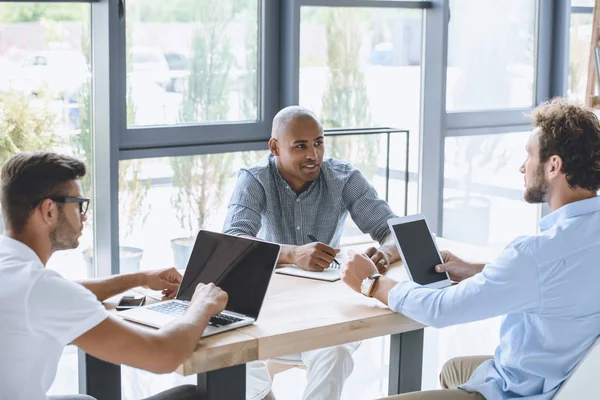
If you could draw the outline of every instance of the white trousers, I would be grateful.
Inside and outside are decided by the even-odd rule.
[[[344,382],[352,372],[354,364],[352,356],[361,342],[356,342],[343,345],[309,351],[294,355],[281,357],[273,360],[277,362],[288,363],[292,362],[303,363],[307,368],[307,384],[303,396],[303,400],[339,400],[341,396]],[[266,364],[261,361],[256,361],[247,364],[247,400],[261,400],[268,394],[272,386],[272,382]]]

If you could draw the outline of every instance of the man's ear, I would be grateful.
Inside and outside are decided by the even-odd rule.
[[[269,149],[271,153],[275,156],[279,156],[279,151],[277,139],[273,138],[272,137],[269,141]]]
[[[58,215],[58,210],[55,203],[51,199],[46,199],[37,207],[41,213],[42,219],[45,223],[49,225],[53,224],[56,220]]]
[[[549,167],[549,174],[552,179],[554,177],[561,173],[563,164],[562,158],[561,157],[557,155],[552,155],[548,161]]]

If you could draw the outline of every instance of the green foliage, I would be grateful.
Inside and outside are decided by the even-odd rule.
[[[326,26],[327,50],[327,64],[330,76],[327,88],[323,97],[323,116],[325,125],[332,127],[359,127],[370,126],[370,116],[369,103],[364,74],[360,68],[360,48],[363,34],[360,22],[360,10],[350,9],[336,9],[328,10],[328,18]]]
[[[89,5],[85,4],[56,4],[28,2],[26,3],[6,3],[0,4],[0,22],[5,23],[39,22],[43,19],[53,21],[80,21],[86,19],[90,19],[88,15],[90,11]]]
[[[370,107],[364,74],[360,67],[360,47],[365,34],[363,12],[359,9],[349,9],[334,8],[322,10],[326,15],[327,62],[330,78],[323,99],[322,119],[326,127],[341,128],[369,127],[371,123]],[[376,159],[379,149],[379,137],[363,137],[358,141],[352,137],[330,139],[327,144],[328,152],[332,157],[342,159],[351,159],[369,177],[376,172]]]
[[[181,119],[185,122],[221,121],[228,119],[229,107],[229,74],[234,62],[230,40],[226,33],[229,24],[239,11],[235,7],[236,2],[220,0],[201,0],[194,2],[194,10],[196,15],[190,62],[190,75],[188,86],[184,92]],[[177,190],[172,200],[181,226],[192,235],[194,230],[205,227],[211,210],[217,209],[222,202],[225,189],[231,170],[234,155],[230,153],[171,158],[171,164],[174,175],[173,179]]]
[[[234,15],[230,2],[221,0],[200,0],[198,5],[203,12],[198,12],[199,17],[194,27],[194,32],[192,38],[192,49],[190,61],[190,75],[187,88],[184,92],[181,116],[182,122],[213,121],[219,121],[226,120],[229,112],[229,74],[234,62],[230,39],[226,34],[227,28]]]
[[[234,156],[231,152],[222,154],[210,154],[194,156],[188,156],[173,158],[171,162],[174,175],[174,184],[177,188],[173,201],[181,227],[185,229],[191,234],[197,229],[204,228],[210,216],[211,211],[216,212],[222,201],[226,185],[231,172],[231,166]]]
[[[207,10],[199,7],[202,7],[198,4],[206,0],[171,0],[167,1],[161,0],[128,0],[127,5],[128,9],[128,13],[135,8],[137,12],[139,22],[192,22],[197,21],[198,16],[197,12],[191,12],[198,9]],[[246,9],[256,6],[258,0],[220,0],[224,3],[227,3],[236,15]]]
[[[150,213],[150,206],[145,204],[151,182],[142,179],[141,174],[143,165],[141,160],[125,160],[119,162],[119,215],[120,231],[124,240],[132,233],[134,227],[144,225]],[[91,102],[91,81],[89,80],[82,86],[78,102],[80,119],[80,132],[71,138],[71,144],[76,156],[86,161],[87,165],[93,165]],[[88,70],[92,71],[91,58],[89,28],[85,28],[83,32],[82,43],[82,51],[86,59]],[[128,85],[127,98],[127,124],[135,124],[135,108],[131,96],[131,89]],[[88,197],[94,198],[92,180],[93,174],[91,170],[81,181],[83,191]],[[132,31],[129,25],[126,32],[127,38],[126,51],[127,55],[126,68],[129,72],[131,68],[131,61],[130,52]],[[92,213],[94,202],[90,202],[90,209]]]
[[[241,78],[242,112],[242,118],[248,120],[254,120],[257,118],[258,104],[258,27],[252,24],[247,24],[245,39],[245,72]],[[245,11],[250,20],[257,15],[258,10],[257,3],[253,1]]]
[[[11,91],[0,96],[0,165],[4,164],[9,158],[18,153],[22,152],[39,151],[52,148],[58,144],[58,138],[55,132],[58,123],[55,111],[51,109],[50,100],[42,95],[36,99],[15,91]]]

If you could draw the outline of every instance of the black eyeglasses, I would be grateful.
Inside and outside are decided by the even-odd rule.
[[[34,208],[42,202],[47,199],[53,200],[54,202],[61,203],[78,203],[79,205],[80,213],[83,217],[87,213],[89,205],[90,199],[88,198],[79,197],[59,196],[51,196],[43,198],[37,201],[32,204],[32,208]]]

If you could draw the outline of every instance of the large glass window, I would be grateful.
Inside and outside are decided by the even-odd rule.
[[[85,4],[0,3],[0,115],[0,165],[13,155],[23,151],[53,151],[78,157],[88,164],[90,173],[82,180],[84,194],[91,197],[92,177],[91,173],[90,92],[91,87],[90,48],[90,6]],[[76,279],[94,275],[91,260],[93,240],[93,203],[88,213],[88,219],[78,249],[56,253],[50,260],[48,267],[57,270],[67,278]]]
[[[571,19],[569,45],[569,65],[568,88],[568,97],[572,100],[584,102],[587,83],[588,70],[591,51],[591,39],[593,24],[593,14],[572,14]]]
[[[419,162],[420,104],[421,94],[422,10],[332,7],[306,7],[301,8],[300,40],[299,103],[315,112],[327,128],[363,128],[385,126],[410,130],[409,163],[409,213],[417,211],[417,177]],[[352,163],[368,174],[365,163],[381,168],[386,163],[382,136],[372,135],[359,138],[341,138],[331,142],[329,155]],[[402,214],[404,209],[404,178],[406,158],[406,138],[404,134],[393,134],[391,140],[391,176],[397,178],[390,182],[390,203],[395,211]],[[380,197],[384,197],[384,188],[376,184]]]
[[[245,1],[229,0],[128,0],[127,5],[127,36],[126,40],[127,66],[127,114],[128,125],[168,125],[186,123],[256,120],[258,115],[258,0]]]
[[[539,206],[527,204],[523,199],[523,177],[519,170],[526,156],[525,146],[530,134],[518,133],[457,137],[450,137],[445,140],[444,190],[443,211],[443,236],[449,239],[485,246],[503,246],[519,235],[536,234]]]
[[[91,197],[92,167],[90,109],[91,72],[90,63],[90,4],[32,3],[0,3],[0,166],[13,155],[25,151],[53,151],[78,157],[87,163],[89,174],[82,180],[84,195]],[[95,272],[91,261],[93,256],[93,237],[94,205],[91,204],[78,249],[54,253],[46,267],[56,270],[68,279],[78,279],[94,276]],[[64,350],[57,372],[56,378],[49,394],[77,393],[77,351],[72,345]],[[0,234],[5,229],[0,216]]]
[[[573,7],[578,6],[582,6],[593,7],[594,5],[594,0],[571,0],[571,6]]]
[[[420,85],[422,38],[422,10],[347,8],[303,7],[301,15],[300,46],[300,79],[299,96],[300,104],[309,108],[320,115],[326,127],[337,128],[360,128],[376,126],[389,126],[409,129],[414,133],[418,132],[420,108]]]
[[[530,107],[534,104],[536,0],[451,0],[450,5],[450,14],[448,54],[447,93],[447,111],[471,111],[491,109]]]

